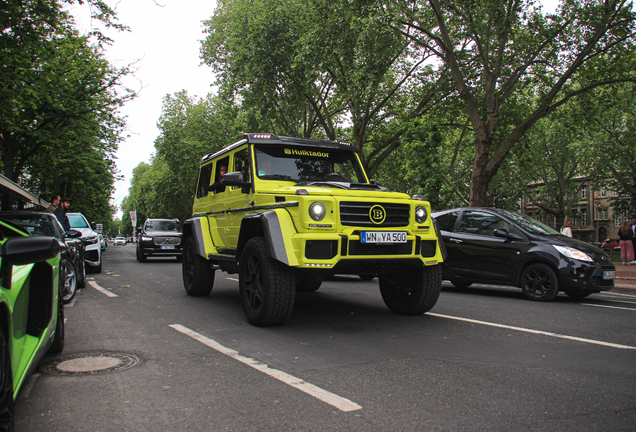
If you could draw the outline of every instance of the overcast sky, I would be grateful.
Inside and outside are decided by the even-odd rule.
[[[116,190],[112,200],[119,207],[123,198],[127,196],[133,169],[141,162],[148,162],[154,151],[154,141],[160,133],[156,125],[161,113],[163,96],[185,90],[192,96],[203,97],[212,91],[213,75],[209,67],[202,65],[199,55],[200,41],[205,38],[202,21],[211,17],[216,6],[216,0],[105,0],[116,11],[119,22],[129,27],[131,32],[106,32],[115,42],[107,49],[107,58],[114,66],[122,66],[136,61],[137,72],[125,81],[127,86],[138,92],[138,97],[125,105],[122,112],[127,118],[129,137],[119,145],[116,162],[123,180],[116,182]],[[92,25],[89,12],[86,8],[76,7],[72,10],[80,30],[86,30]],[[542,0],[549,10],[553,11],[559,0]],[[122,217],[119,211],[116,218]]]

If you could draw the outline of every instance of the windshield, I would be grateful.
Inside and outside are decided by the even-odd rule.
[[[560,233],[554,229],[526,215],[520,214],[505,210],[499,210],[500,213],[512,220],[517,224],[523,228],[531,233],[535,234],[552,235],[559,235]]]
[[[16,214],[8,216],[3,215],[3,217],[20,226],[27,230],[32,236],[58,236],[62,229],[56,219],[49,214],[35,215],[22,214],[24,215]],[[58,226],[58,232],[56,232],[55,225],[56,223]]]
[[[286,180],[300,182],[330,181],[334,182],[367,183],[366,179],[354,152],[329,149],[293,147],[285,145],[262,145],[255,147],[256,167],[257,176],[261,179],[270,180]]]
[[[67,214],[67,215],[69,219],[71,229],[72,228],[89,228],[88,224],[82,215],[75,215]]]
[[[175,231],[180,232],[180,224],[175,221],[149,221],[146,223],[145,230],[146,232],[157,231]]]

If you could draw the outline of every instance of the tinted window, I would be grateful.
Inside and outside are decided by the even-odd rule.
[[[234,166],[232,171],[237,172],[237,171],[243,173],[243,182],[251,182],[251,176],[249,156],[248,150],[249,149],[245,148],[235,153],[234,158]],[[235,189],[241,186],[234,186]]]
[[[204,197],[208,195],[208,186],[210,185],[210,181],[212,172],[212,163],[207,164],[201,167],[198,181],[197,194],[198,198]]]
[[[458,216],[460,214],[457,212],[450,212],[436,217],[435,219],[440,230],[452,232]]]
[[[464,211],[459,228],[459,232],[481,235],[494,236],[494,229],[504,229],[509,232],[510,224],[498,216],[488,213],[477,211]]]
[[[256,162],[256,174],[259,178],[267,180],[314,181],[337,181],[355,183],[366,183],[366,179],[354,153],[329,149],[292,147],[288,146],[268,145],[256,146],[255,152]]]
[[[176,231],[176,232],[180,231],[180,224],[175,221],[170,221],[153,220],[146,222],[145,230],[146,232],[159,231]]]

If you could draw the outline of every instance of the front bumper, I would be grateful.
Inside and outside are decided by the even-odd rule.
[[[560,273],[563,290],[578,293],[583,293],[609,291],[613,289],[615,284],[614,279],[606,277],[613,273],[614,277],[616,270],[614,265],[610,264],[587,263],[571,260],[567,266],[560,269]]]

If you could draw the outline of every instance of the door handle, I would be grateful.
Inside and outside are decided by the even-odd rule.
[[[455,243],[462,243],[463,241],[459,239],[451,238],[449,240]]]

